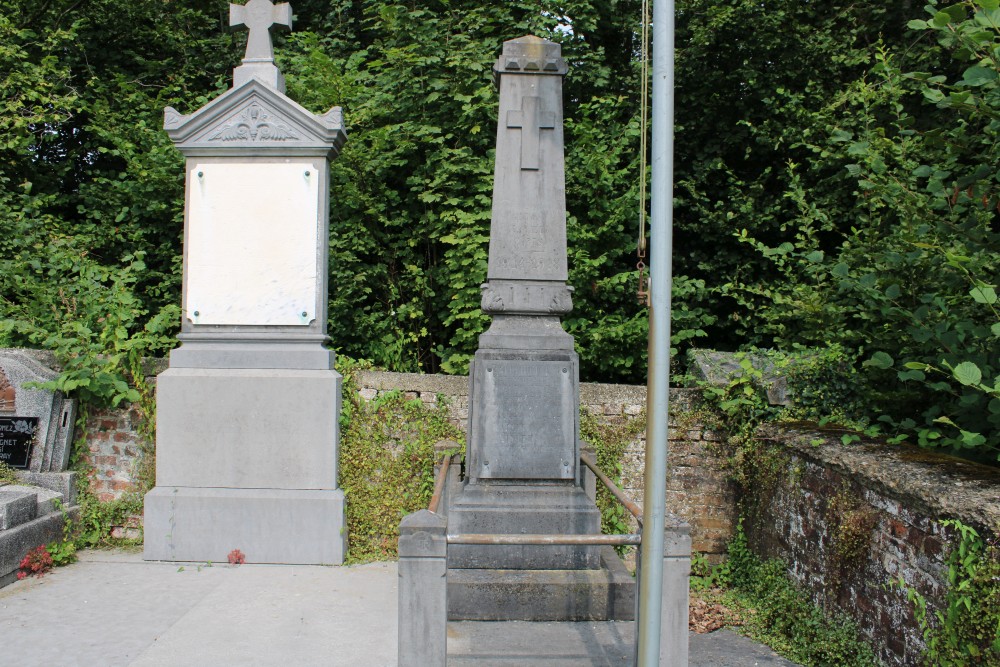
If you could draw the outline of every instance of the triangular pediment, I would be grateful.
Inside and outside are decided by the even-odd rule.
[[[180,150],[186,154],[202,153],[239,154],[243,155],[329,151],[335,155],[346,139],[340,107],[334,107],[322,116],[313,114],[280,92],[256,80],[251,80],[237,87],[229,90],[197,111],[185,116],[168,106],[164,112],[164,128]]]

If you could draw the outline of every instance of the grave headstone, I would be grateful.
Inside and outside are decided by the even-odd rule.
[[[561,317],[572,311],[571,288],[567,286],[567,261],[562,109],[562,80],[568,69],[557,44],[530,36],[506,42],[495,70],[500,100],[487,284],[483,285],[482,309],[493,318],[489,329],[481,336],[470,374],[470,408],[465,485],[449,506],[449,532],[472,533],[596,534],[600,529],[600,514],[582,487],[580,463],[578,361],[571,336],[561,328]],[[565,569],[600,567],[599,548],[588,546],[489,546],[455,545],[449,548],[449,568]]]
[[[59,473],[66,470],[70,456],[75,418],[75,401],[65,398],[61,393],[42,389],[31,385],[49,382],[59,376],[56,372],[43,366],[26,353],[12,350],[0,351],[0,460],[14,468],[33,473]]]
[[[20,561],[31,549],[62,538],[66,515],[77,519],[75,473],[66,471],[72,445],[75,420],[75,401],[63,397],[61,393],[42,389],[35,385],[53,380],[59,375],[24,351],[3,349],[0,353],[0,460],[15,469],[18,484],[0,484],[0,587],[15,581]]]
[[[248,562],[338,564],[346,551],[343,491],[337,487],[341,377],[334,369],[334,352],[327,348],[329,163],[346,140],[339,106],[317,117],[284,95],[284,81],[273,60],[270,29],[291,26],[291,7],[266,0],[251,0],[245,5],[230,5],[230,25],[248,30],[248,47],[242,64],[234,70],[234,87],[189,116],[167,107],[163,127],[186,159],[186,178],[181,345],[171,353],[169,368],[157,378],[157,464],[155,488],[146,496],[144,533],[146,559],[225,561],[230,550],[241,549]]]

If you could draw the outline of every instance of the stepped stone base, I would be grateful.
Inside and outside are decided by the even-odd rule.
[[[0,588],[16,581],[20,562],[28,552],[40,546],[62,539],[64,523],[67,517],[74,520],[79,519],[79,506],[65,506],[64,497],[60,493],[41,488],[21,485],[2,485],[0,489]]]
[[[448,509],[448,529],[450,533],[525,534],[600,534],[600,513],[582,488],[569,485],[519,485],[467,484],[452,500]],[[557,546],[549,545],[456,545],[448,548],[448,568],[529,570],[564,569],[598,569],[600,565],[599,547],[578,545]]]
[[[240,549],[250,563],[338,565],[343,562],[346,551],[346,536],[344,512],[344,495],[342,490],[300,490],[159,487],[146,494],[144,528],[144,560],[225,562],[233,549]]]
[[[586,570],[511,570],[449,569],[447,577],[448,620],[503,621],[575,621],[634,620],[636,583],[612,547],[606,546],[600,549],[601,568]]]

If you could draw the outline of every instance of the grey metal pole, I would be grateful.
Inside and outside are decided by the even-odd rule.
[[[670,319],[672,255],[673,142],[674,0],[653,0],[653,48],[651,126],[651,160],[652,170],[650,232],[650,316],[647,409],[647,432],[644,479],[644,514],[637,628],[637,666],[644,667],[659,665],[661,636],[660,625],[664,543],[668,438]]]

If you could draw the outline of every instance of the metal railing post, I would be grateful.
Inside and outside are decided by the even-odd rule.
[[[404,517],[400,524],[398,574],[399,578],[398,631],[398,667],[445,667],[447,658],[447,518],[426,510],[421,510]]]

